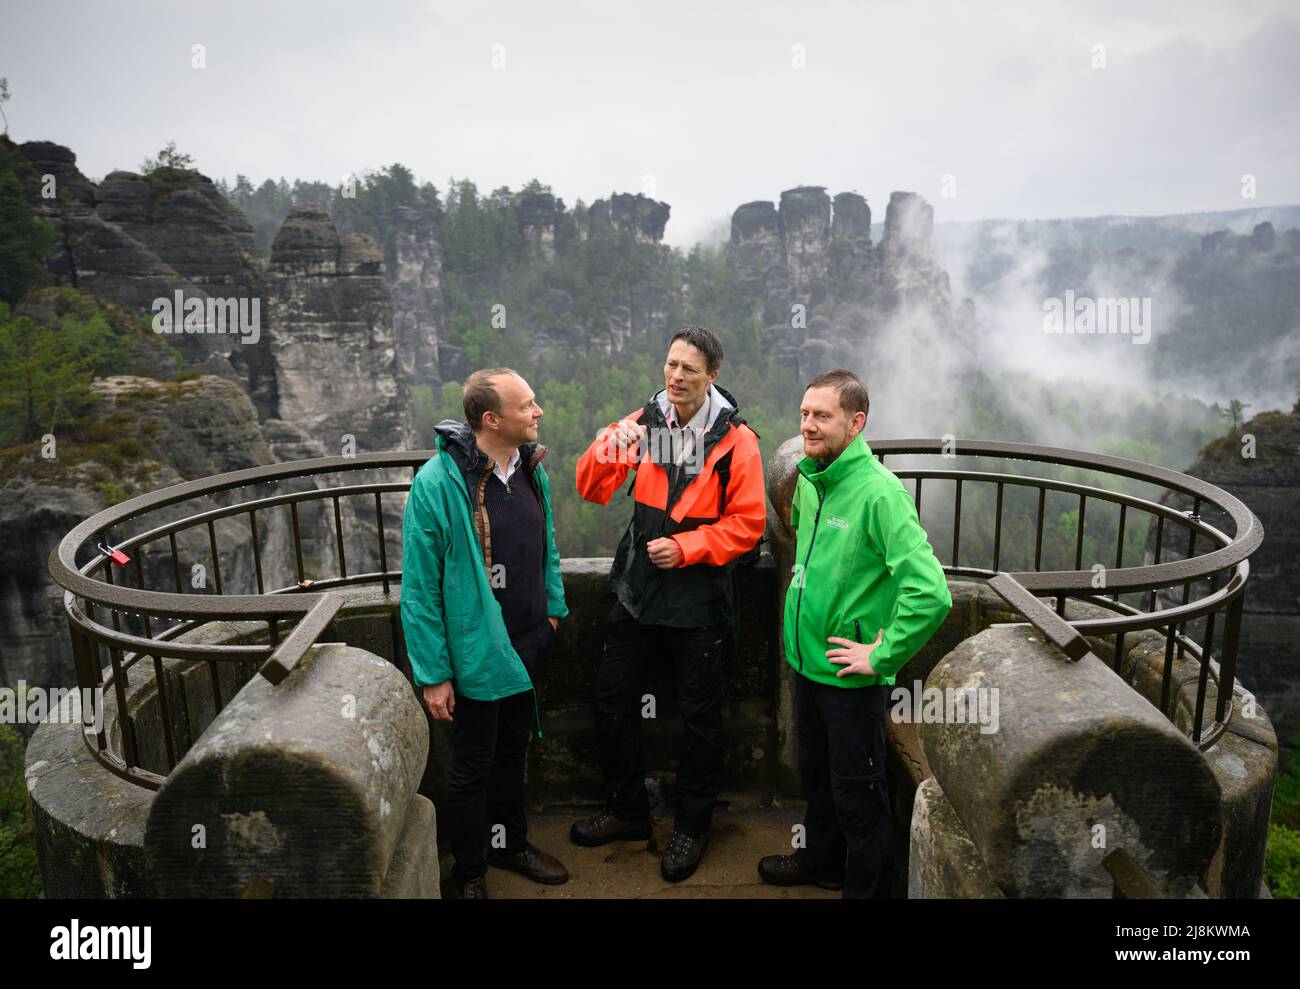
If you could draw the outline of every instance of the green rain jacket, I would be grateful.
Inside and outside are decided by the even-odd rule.
[[[790,521],[796,535],[796,561],[784,609],[784,642],[787,661],[809,680],[846,687],[894,684],[896,672],[927,642],[951,608],[951,598],[944,573],[919,522],[912,498],[897,477],[880,464],[860,434],[827,469],[818,471],[816,461],[806,457],[800,462]],[[838,647],[826,639],[833,636],[871,644],[883,629],[883,639],[869,657],[876,676],[857,674],[836,676],[843,667],[828,660],[825,652]]]
[[[483,551],[473,520],[472,488],[477,493],[478,484],[466,484],[466,472],[474,479],[491,466],[487,457],[479,451],[467,424],[445,419],[437,428],[438,453],[421,467],[412,483],[404,514],[401,609],[402,625],[415,685],[423,686],[452,680],[455,693],[480,701],[493,701],[532,689],[533,683],[509,638],[499,606],[493,594]],[[545,579],[548,615],[559,619],[568,615],[554,534],[549,481],[540,463],[531,467],[534,444],[521,447],[520,473],[528,471],[540,497],[546,524]]]

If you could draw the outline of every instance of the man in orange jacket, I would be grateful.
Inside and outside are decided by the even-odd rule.
[[[743,422],[734,397],[714,384],[724,355],[718,338],[704,327],[686,327],[673,336],[664,369],[664,387],[643,408],[603,430],[577,463],[577,488],[583,499],[605,505],[634,469],[634,514],[615,555],[610,584],[618,600],[606,621],[604,649],[595,684],[595,723],[608,797],[604,810],[571,826],[572,841],[590,847],[620,839],[645,840],[651,836],[649,798],[645,786],[640,734],[642,673],[651,654],[670,657],[685,731],[677,774],[674,830],[661,861],[661,872],[668,881],[679,881],[693,874],[707,844],[707,833],[723,775],[721,659],[733,623],[734,562],[757,545],[765,528],[766,512],[762,464],[756,434]]]

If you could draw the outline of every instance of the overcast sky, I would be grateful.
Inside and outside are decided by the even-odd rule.
[[[171,139],[211,177],[340,179],[343,174],[400,161],[443,190],[449,176],[471,178],[483,192],[538,177],[571,205],[621,191],[645,191],[673,207],[666,240],[681,245],[712,234],[736,206],[804,183],[863,193],[880,220],[891,189],[917,190],[935,205],[937,220],[1188,212],[1300,203],[1300,12],[1294,2],[1108,2],[783,2],[777,3],[449,2],[236,0],[218,3],[44,0],[4,9],[0,67],[13,95],[5,108],[14,140],[48,139],[72,147],[84,172],[96,180],[116,167],[133,169]],[[1241,196],[1245,174],[1254,175],[1256,199]],[[194,68],[194,45],[203,45],[204,68]]]

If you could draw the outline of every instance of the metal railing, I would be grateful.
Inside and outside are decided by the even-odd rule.
[[[887,456],[930,455],[987,458],[1047,464],[1135,480],[1192,501],[1186,512],[1152,499],[1066,480],[959,469],[895,469],[899,479],[914,479],[914,502],[921,513],[924,480],[941,479],[954,482],[951,562],[944,564],[946,574],[984,578],[992,589],[1075,662],[1092,651],[1085,637],[1114,635],[1113,660],[1117,673],[1123,665],[1125,635],[1143,629],[1165,631],[1160,710],[1171,719],[1170,698],[1173,658],[1190,656],[1200,664],[1191,740],[1205,751],[1221,736],[1230,714],[1250,556],[1263,541],[1263,528],[1257,517],[1238,499],[1214,485],[1179,472],[1124,458],[1024,444],[984,441],[908,439],[873,442],[870,446],[883,464]],[[1004,492],[1008,485],[1038,490],[1033,570],[1006,572],[1001,569]],[[991,566],[960,565],[963,487],[973,483],[995,488],[994,532]],[[1056,492],[1077,497],[1074,570],[1041,571],[1047,493]],[[1097,595],[1097,570],[1082,568],[1088,500],[1119,505],[1114,568],[1105,569],[1104,587],[1112,596]],[[1125,536],[1130,511],[1145,514],[1155,521],[1153,562],[1124,567]],[[1117,617],[1066,620],[1066,607],[1071,598],[1111,611]],[[1181,559],[1162,561],[1167,544],[1166,528],[1186,530],[1186,552]],[[1209,507],[1220,511],[1235,527],[1231,537],[1202,517]],[[1208,680],[1214,677],[1217,697],[1212,724],[1203,726]],[[1226,611],[1218,665],[1213,662],[1216,618]],[[1166,608],[1159,599],[1159,590],[1181,586],[1181,600]],[[1191,587],[1208,579],[1209,593],[1193,601]],[[1188,634],[1188,626],[1204,619],[1201,641]],[[1146,598],[1145,607],[1120,600],[1126,592]],[[1211,551],[1196,556],[1198,537],[1207,540]],[[1042,601],[1043,596],[1055,598],[1054,610]]]
[[[166,777],[142,766],[136,721],[125,696],[128,672],[141,661],[152,661],[166,769],[176,765],[174,709],[163,659],[207,663],[215,711],[224,707],[218,664],[254,664],[269,681],[279,683],[332,624],[345,600],[341,588],[377,584],[386,596],[402,572],[389,569],[382,496],[407,493],[410,481],[350,483],[255,497],[146,527],[115,542],[115,533],[170,506],[295,479],[395,468],[416,472],[433,450],[316,459],[249,469],[188,482],[133,498],[87,519],[66,535],[49,557],[50,575],[65,591],[64,600],[79,687],[109,691],[115,702],[120,752],[111,745],[107,722],[83,730],[88,749],[107,769],[132,782],[156,790]],[[959,455],[1051,464],[1135,479],[1193,499],[1190,513],[1122,492],[1062,480],[969,470],[912,468],[894,471],[901,479],[915,479],[914,498],[920,512],[926,479],[954,481],[952,553],[944,568],[949,575],[981,578],[1075,661],[1090,652],[1085,636],[1115,635],[1117,668],[1123,655],[1123,636],[1138,629],[1165,628],[1167,646],[1161,709],[1167,714],[1173,654],[1201,662],[1193,738],[1204,749],[1215,741],[1226,723],[1237,654],[1249,556],[1262,542],[1261,524],[1241,502],[1214,486],[1179,473],[1129,460],[1022,444],[958,441]],[[1081,569],[1085,510],[1089,499],[1118,503],[1121,513],[1116,567],[1107,574],[1108,598],[1094,594],[1093,571]],[[1033,571],[1001,571],[1005,487],[1015,485],[1039,490]],[[1050,491],[1078,497],[1079,517],[1075,570],[1041,572],[1045,498]],[[960,563],[963,486],[993,485],[997,497],[992,556],[988,568]],[[272,588],[265,586],[261,517],[285,506],[290,512],[295,582]],[[255,593],[229,593],[223,580],[217,522],[245,519],[250,537]],[[360,499],[373,506],[376,570],[349,574],[341,499]],[[337,573],[307,575],[300,509],[312,501],[332,504],[332,531],[321,537],[335,549]],[[206,533],[215,593],[186,593],[177,536],[191,530]],[[1128,512],[1149,514],[1157,523],[1153,564],[1123,568],[1124,530]],[[265,641],[230,644],[196,642],[190,634],[224,621],[265,622]],[[146,587],[143,550],[166,541],[174,590]],[[937,439],[874,441],[876,456],[943,455],[950,449]],[[1166,528],[1186,528],[1189,540],[1185,559],[1161,562]],[[1067,620],[1063,615],[1069,598],[1098,605],[1116,614],[1114,618]],[[1214,720],[1203,736],[1201,725],[1208,678],[1230,685],[1219,691]],[[1200,517],[1203,506],[1220,508],[1236,525],[1231,538]],[[1219,665],[1212,663],[1215,615],[1227,610]],[[1198,600],[1190,598],[1193,583],[1227,574],[1226,582]],[[1158,591],[1180,585],[1182,601],[1157,609]],[[1200,643],[1187,634],[1187,625],[1205,617],[1205,635]],[[1132,591],[1149,597],[1145,609],[1119,599]],[[400,648],[400,617],[393,611],[393,641]],[[111,549],[131,557],[124,567],[110,560]],[[1214,549],[1194,557],[1198,537]],[[1055,611],[1039,598],[1054,597]]]
[[[402,573],[389,567],[382,495],[409,492],[410,482],[355,483],[259,497],[165,522],[114,542],[114,534],[130,521],[137,521],[170,506],[231,491],[313,476],[395,468],[417,470],[435,451],[414,451],[325,458],[252,468],[184,483],[129,499],[75,526],[51,553],[48,570],[62,588],[79,688],[112,692],[122,751],[111,748],[107,720],[82,730],[88,747],[101,764],[124,779],[156,790],[166,777],[141,766],[134,716],[128,709],[125,684],[128,671],[142,660],[152,660],[168,771],[176,765],[174,708],[162,662],[166,658],[207,662],[216,711],[224,706],[218,663],[257,663],[260,674],[275,684],[283,680],[331,623],[346,600],[337,590],[350,585],[380,585],[386,595]],[[247,518],[257,593],[229,594],[224,586],[216,525],[221,520]],[[282,506],[290,510],[296,581],[281,587],[266,588],[259,516]],[[338,573],[325,576],[306,574],[300,506],[317,501],[332,503]],[[341,504],[346,498],[373,499],[379,570],[349,574]],[[177,536],[191,529],[206,530],[215,594],[185,592]],[[185,641],[181,637],[217,621],[266,622],[266,642],[233,645]],[[169,547],[174,591],[146,588],[143,549],[164,539]],[[107,550],[119,550],[131,559],[123,568],[113,563]],[[80,567],[75,561],[92,546],[99,549]],[[156,633],[155,622],[176,621]],[[133,574],[135,586],[124,583],[128,572]],[[110,662],[105,667],[100,650],[106,650]],[[96,614],[106,609],[108,625]],[[122,629],[125,623],[138,627],[135,632]],[[394,627],[394,642],[401,642],[399,630]]]

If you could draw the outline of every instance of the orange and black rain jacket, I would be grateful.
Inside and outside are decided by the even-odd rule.
[[[621,603],[640,623],[689,628],[733,623],[734,562],[757,545],[764,532],[766,520],[765,486],[757,436],[740,415],[736,401],[727,391],[710,385],[710,399],[721,407],[701,437],[694,461],[675,465],[669,443],[656,441],[667,434],[666,400],[662,391],[629,417],[648,427],[646,439],[638,446],[639,461],[632,461],[612,443],[616,423],[608,425],[579,459],[576,474],[577,490],[585,500],[606,505],[632,469],[637,473],[630,493],[635,499],[633,516],[617,550],[609,584]],[[685,558],[677,568],[658,569],[648,558],[647,543],[662,536],[675,539]]]

